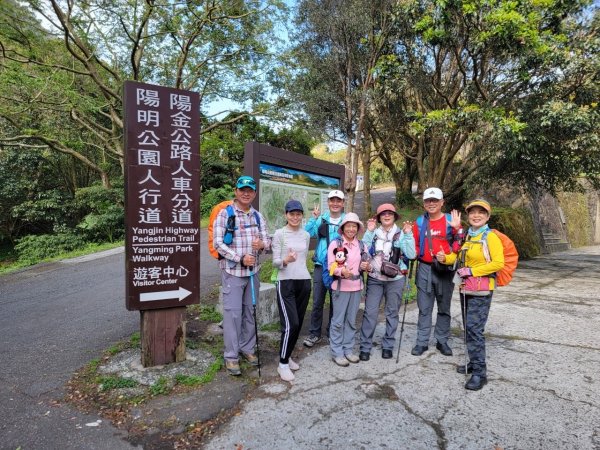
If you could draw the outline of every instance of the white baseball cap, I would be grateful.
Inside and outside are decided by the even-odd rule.
[[[439,188],[433,187],[426,189],[423,194],[423,200],[434,198],[433,199],[443,200],[443,194],[442,192]]]
[[[345,196],[343,192],[339,190],[334,190],[328,193],[328,199],[334,198],[338,198],[342,200],[346,199],[345,198]]]

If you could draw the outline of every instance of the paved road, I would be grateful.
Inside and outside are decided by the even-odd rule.
[[[373,349],[371,360],[341,369],[331,361],[328,347],[324,345],[312,350],[296,347],[301,367],[293,384],[283,382],[273,373],[263,373],[263,382],[255,398],[243,404],[241,411],[207,444],[206,449],[251,448],[336,449],[340,448],[442,449],[600,450],[600,311],[600,245],[558,253],[522,263],[512,284],[495,293],[486,332],[487,340],[489,384],[480,391],[473,392],[464,390],[465,377],[456,373],[455,368],[463,359],[459,298],[456,294],[453,301],[454,357],[445,357],[435,350],[433,337],[427,352],[420,358],[409,354],[415,340],[417,305],[409,306],[399,362],[381,359],[380,347]],[[380,341],[384,329],[382,321],[376,331],[376,341]]]
[[[85,425],[96,421],[100,417],[83,415],[67,406],[55,403],[64,396],[64,383],[71,378],[73,372],[98,356],[115,342],[126,338],[139,329],[139,313],[126,311],[124,296],[124,258],[123,247],[109,251],[55,263],[40,265],[0,277],[0,384],[0,449],[87,449],[109,449],[132,448],[123,440],[124,434],[104,421],[98,428]],[[201,296],[211,292],[220,279],[216,263],[208,254],[206,242],[207,235],[204,231],[201,235]]]
[[[139,327],[139,313],[125,311],[124,302],[123,254],[118,254],[88,261],[78,262],[73,261],[39,265],[33,268],[0,277],[0,377],[0,449],[16,449],[19,445],[23,449],[112,449],[131,448],[123,439],[121,433],[105,422],[94,428],[86,425],[99,419],[95,416],[86,416],[67,406],[54,403],[64,395],[64,384],[75,370],[97,357],[113,343],[127,337]]]
[[[109,449],[132,448],[123,439],[123,433],[104,422],[97,427],[85,426],[96,421],[100,417],[84,415],[66,405],[55,402],[64,396],[64,385],[73,372],[98,356],[113,343],[126,338],[139,329],[139,313],[126,311],[124,297],[124,249],[118,249],[65,261],[40,265],[11,274],[0,276],[0,404],[0,449],[88,449]],[[201,232],[201,296],[211,293],[220,280],[220,274],[215,261],[207,252],[207,232]],[[393,198],[393,188],[374,191],[374,205]]]

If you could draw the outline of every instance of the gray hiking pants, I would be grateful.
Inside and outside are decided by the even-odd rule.
[[[251,289],[250,277],[240,277],[234,276],[222,271],[223,315],[224,357],[227,360],[238,360],[239,352],[248,353],[254,353],[254,349],[256,342]],[[254,274],[254,287],[257,298],[259,293],[260,283],[258,278],[258,274]]]
[[[416,344],[422,346],[428,346],[431,332],[433,306],[437,301],[437,315],[435,327],[434,335],[438,343],[446,343],[450,335],[450,329],[451,317],[450,312],[451,300],[454,287],[453,278],[453,273],[449,271],[441,275],[434,271],[430,265],[420,262],[418,268],[416,279],[417,293],[417,301],[419,312],[417,328],[417,340]]]
[[[344,292],[342,291],[333,295],[333,303],[335,303],[334,312],[331,324],[330,335],[330,346],[332,355],[334,358],[352,354],[357,330],[356,321],[362,291]]]
[[[382,339],[382,349],[394,349],[395,335],[399,321],[399,310],[402,300],[402,295],[405,278],[392,281],[383,281],[369,277],[367,283],[365,307],[361,329],[360,351],[369,353],[373,345],[373,338],[378,319],[379,310],[382,299],[385,297],[385,306],[384,310],[385,314],[386,324],[385,334]]]

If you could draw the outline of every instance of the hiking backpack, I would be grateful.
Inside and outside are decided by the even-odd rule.
[[[224,233],[223,241],[226,245],[230,245],[233,241],[233,233],[237,228],[235,225],[235,213],[232,200],[226,200],[214,206],[209,217],[208,234],[208,246],[211,256],[216,259],[223,259],[214,246],[213,242],[214,234],[214,224],[218,215],[222,209],[226,209],[227,213],[227,218],[225,234]],[[254,213],[256,224],[260,230],[260,219],[257,211],[255,209]]]
[[[496,229],[487,229],[483,235],[481,241],[471,241],[474,242],[486,242],[487,246],[487,236],[491,231],[498,236],[502,244],[504,257],[504,267],[495,274],[496,282],[496,286],[505,286],[509,284],[512,279],[514,271],[517,269],[519,254],[513,241],[506,235]]]
[[[421,258],[424,254],[425,248],[427,244],[425,240],[427,235],[427,230],[429,223],[429,219],[428,212],[424,215],[419,216],[416,220],[416,224],[419,230],[419,253],[416,257]],[[446,219],[446,239],[451,249],[454,238],[452,231],[452,227],[450,223],[452,219],[450,213],[445,213],[444,215]],[[433,242],[430,243],[433,245]]]
[[[399,240],[402,230],[400,230],[393,235],[392,239],[392,251],[388,261],[399,266],[402,261],[408,268],[409,262],[409,258],[404,255],[399,247],[395,247],[393,244],[395,241]],[[369,255],[374,258],[375,255],[375,244],[378,237],[375,235],[369,249]]]
[[[505,286],[509,284],[512,279],[514,271],[515,271],[518,264],[519,254],[513,241],[506,235],[496,229],[490,230],[495,233],[500,239],[502,243],[504,256],[504,267],[496,273],[496,282],[498,286]],[[488,232],[484,233],[484,238],[487,238]]]

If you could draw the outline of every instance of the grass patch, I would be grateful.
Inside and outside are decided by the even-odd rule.
[[[0,274],[9,273],[13,271],[40,263],[49,262],[77,257],[86,255],[119,247],[124,245],[124,241],[116,241],[118,242],[98,244],[96,243],[91,243],[84,247],[83,248],[59,254],[55,256],[37,261],[21,262],[12,258],[10,252],[6,250],[2,253],[0,253]]]
[[[199,376],[193,376],[180,374],[176,375],[175,380],[176,384],[191,387],[199,386],[210,382],[214,379],[216,375],[221,369],[223,365],[223,361],[221,357],[217,357],[215,361],[212,363],[204,374]]]
[[[96,379],[96,383],[99,385],[100,390],[104,392],[115,389],[128,388],[133,388],[138,386],[138,382],[132,379],[114,376],[101,376]]]
[[[154,384],[149,387],[149,391],[152,396],[164,395],[170,392],[171,388],[169,385],[169,381],[167,377],[161,376]]]
[[[222,321],[223,317],[221,313],[217,310],[216,305],[200,305],[199,312],[199,319],[204,321],[208,321],[214,323],[218,323]]]
[[[280,330],[280,323],[278,322],[273,322],[271,323],[265,324],[260,327],[260,331],[269,332],[275,332]]]
[[[129,345],[133,348],[141,348],[141,339],[140,332],[136,330],[131,336],[129,341]]]

